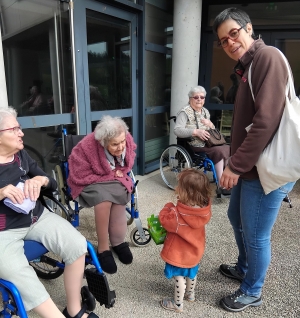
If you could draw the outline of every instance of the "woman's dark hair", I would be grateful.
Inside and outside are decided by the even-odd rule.
[[[246,26],[248,23],[252,24],[252,23],[248,14],[244,11],[240,9],[231,7],[224,10],[220,13],[217,16],[214,21],[213,26],[213,30],[216,35],[220,25],[224,22],[229,19],[231,19],[235,21],[242,27],[246,30]],[[252,28],[252,38],[256,40],[256,37],[254,33],[254,31]]]

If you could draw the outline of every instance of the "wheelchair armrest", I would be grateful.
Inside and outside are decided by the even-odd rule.
[[[192,137],[188,137],[184,138],[177,137],[177,141],[180,143],[181,142],[185,143],[183,142],[188,142],[192,141]]]

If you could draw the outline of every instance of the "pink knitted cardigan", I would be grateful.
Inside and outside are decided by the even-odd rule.
[[[71,188],[71,194],[74,199],[78,197],[84,187],[91,184],[100,182],[117,180],[123,184],[131,194],[133,187],[132,179],[126,174],[132,169],[134,162],[136,145],[130,133],[126,133],[126,150],[124,167],[118,167],[118,170],[122,171],[124,175],[123,177],[115,177],[115,171],[111,169],[105,154],[104,147],[95,138],[94,132],[89,134],[85,137],[74,147],[68,160],[69,166],[69,176],[67,180],[68,184]]]

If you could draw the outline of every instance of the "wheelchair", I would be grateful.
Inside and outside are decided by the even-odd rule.
[[[216,189],[217,197],[221,199],[221,190],[219,187],[218,180],[214,164],[211,159],[208,158],[205,152],[194,152],[188,142],[192,139],[188,138],[181,138],[177,137],[177,144],[173,144],[168,146],[163,152],[160,158],[160,173],[162,178],[165,183],[169,188],[174,190],[177,185],[178,181],[178,175],[183,169],[190,168],[194,168],[202,170],[205,173],[211,172],[212,176],[212,182],[216,184]]]
[[[67,183],[67,179],[69,174],[68,162],[68,158],[74,146],[86,136],[84,135],[68,135],[65,127],[62,132],[63,138],[63,143],[64,155],[60,159],[60,164],[55,166],[55,168],[52,173],[58,184],[58,193],[56,198],[59,200],[68,211],[68,217],[73,226],[78,227],[79,225],[79,213],[82,208],[77,201],[73,200],[71,194],[71,190]],[[131,195],[131,199],[126,206],[127,225],[131,225],[135,221],[135,225],[130,234],[130,238],[133,244],[138,247],[145,247],[150,243],[151,237],[148,228],[144,228],[139,217],[138,204],[137,200],[138,198],[138,193],[137,188],[138,180],[136,180],[132,171],[128,174],[133,182],[133,191]]]
[[[96,300],[107,308],[110,308],[114,305],[116,296],[115,291],[110,290],[106,276],[102,269],[97,257],[95,249],[91,243],[87,241],[87,251],[85,262],[86,267],[84,272],[88,286],[83,286],[81,290],[82,303],[88,311],[93,311],[96,306]],[[29,263],[34,269],[39,277],[45,279],[54,279],[63,274],[65,265],[58,256],[48,251],[41,243],[34,241],[24,241],[24,251]],[[28,317],[20,294],[17,288],[11,283],[0,278],[0,293],[2,297],[2,310],[0,309],[0,317],[7,318],[11,317],[15,315],[24,318]],[[70,221],[70,215],[63,205],[53,196],[52,192],[42,192],[39,198],[45,207],[51,212],[56,213]]]

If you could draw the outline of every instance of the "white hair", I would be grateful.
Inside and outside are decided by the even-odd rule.
[[[111,139],[118,137],[120,134],[124,132],[126,136],[128,129],[129,129],[125,122],[119,117],[112,117],[108,115],[106,115],[102,117],[102,118],[98,123],[94,130],[95,134],[95,139],[98,140],[103,147],[106,147]]]
[[[14,108],[9,106],[10,107],[0,107],[0,126],[1,130],[3,128],[4,120],[7,117],[12,116],[16,118],[17,116],[17,112]]]

